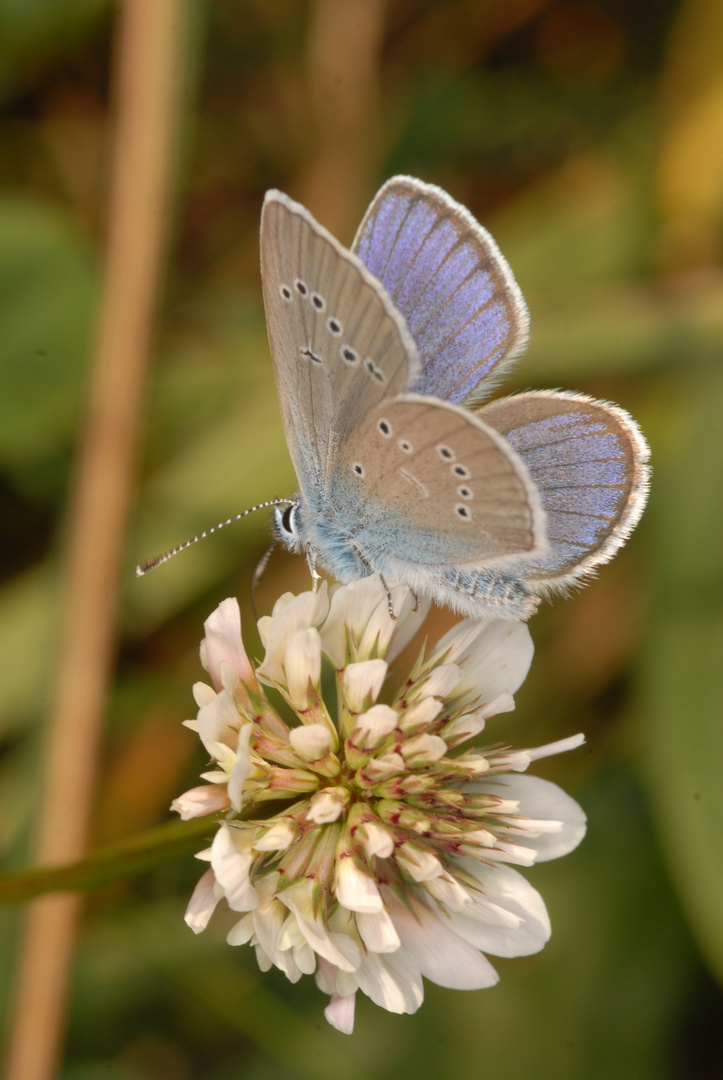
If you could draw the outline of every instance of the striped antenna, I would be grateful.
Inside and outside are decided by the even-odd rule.
[[[137,565],[135,572],[137,577],[143,576],[148,572],[164,563],[177,554],[210,535],[256,511],[270,507],[282,505],[295,505],[295,500],[286,498],[270,500],[252,507],[224,521],[219,523],[164,553]]]

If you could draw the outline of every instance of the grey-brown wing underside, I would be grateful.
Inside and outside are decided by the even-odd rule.
[[[417,395],[404,395],[380,403],[361,421],[343,447],[330,492],[340,518],[355,524],[354,539],[371,566],[390,565],[389,558],[418,566],[504,566],[515,562],[522,554],[534,556],[545,549],[545,519],[537,493],[522,460],[497,432],[462,408]]]
[[[269,339],[286,438],[302,491],[324,492],[340,446],[359,422],[379,401],[406,388],[419,371],[415,345],[403,321],[385,292],[355,255],[345,249],[301,205],[273,190],[265,198],[261,228],[261,262],[263,291]]]

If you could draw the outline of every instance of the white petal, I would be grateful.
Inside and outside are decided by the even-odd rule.
[[[289,742],[297,754],[306,761],[311,762],[316,761],[324,757],[331,747],[332,740],[331,731],[323,724],[311,724],[290,729]]]
[[[212,702],[216,696],[216,691],[201,681],[194,683],[192,690],[194,698],[199,708]]]
[[[222,602],[205,622],[205,636],[201,646],[201,660],[203,667],[209,672],[216,690],[222,687],[220,665],[222,661],[229,663],[241,679],[253,687],[256,683],[253,670],[244,650],[241,634],[241,621],[238,601],[234,598],[228,598]]]
[[[220,677],[222,688],[230,694],[235,694],[239,680],[237,672],[229,662],[222,660],[219,665]],[[242,696],[246,696],[244,691],[242,691]]]
[[[474,791],[504,796],[517,802],[517,811],[529,819],[551,819],[561,823],[561,829],[553,833],[526,837],[524,843],[537,851],[537,862],[546,861],[563,856],[576,848],[586,833],[586,817],[580,806],[558,786],[544,779],[530,775],[499,775],[474,784]]]
[[[373,703],[378,696],[389,666],[383,659],[371,659],[350,664],[344,669],[343,680],[343,691],[344,701],[348,709],[353,712],[360,712],[367,705],[369,698]]]
[[[507,840],[498,836],[494,847],[484,851],[484,858],[489,861],[509,863],[528,867],[534,865],[536,858],[536,849],[516,841]]]
[[[253,846],[256,851],[275,851],[286,850],[297,835],[297,830],[291,821],[284,819],[276,822],[268,829],[255,839]]]
[[[532,760],[528,751],[524,750],[506,752],[504,753],[490,755],[490,765],[494,767],[498,772],[503,771],[524,772],[529,766]]]
[[[359,913],[356,917],[356,925],[364,943],[370,951],[378,953],[387,953],[396,951],[401,943],[391,918],[385,909],[374,913]]]
[[[373,650],[382,657],[389,651],[389,659],[393,659],[415,634],[426,616],[430,602],[424,601],[417,605],[410,590],[404,586],[395,585],[391,586],[392,604],[397,621],[390,618],[386,592],[377,577],[372,576],[335,588],[332,592],[329,615],[321,630],[323,648],[336,668],[340,669],[347,664],[347,627],[358,644],[358,657],[367,659]]]
[[[306,814],[306,819],[320,825],[331,823],[338,820],[348,800],[348,796],[344,798],[339,790],[326,789],[313,795],[310,800],[310,807]]]
[[[382,826],[374,822],[367,822],[359,827],[356,837],[361,843],[369,857],[377,856],[381,858],[388,858],[394,851],[394,841],[392,835]]]
[[[517,927],[496,926],[466,914],[450,913],[451,925],[455,931],[476,947],[497,956],[510,957],[529,955],[540,951],[550,937],[551,929],[546,907],[539,893],[515,869],[500,865],[486,867],[470,859],[460,859],[461,867],[480,881],[482,888],[482,896],[475,896],[475,905],[491,904],[521,919]]]
[[[394,626],[391,642],[386,652],[386,659],[391,663],[414,637],[424,622],[431,606],[431,601],[426,598],[417,598],[408,590],[404,586],[392,587],[392,601],[397,620]],[[402,589],[402,601],[400,606],[396,588]]]
[[[297,630],[289,639],[286,649],[284,665],[285,671],[285,681],[293,707],[302,711],[310,706],[308,691],[310,681],[312,687],[318,688],[321,675],[321,640],[317,628],[312,627],[305,629]]]
[[[332,996],[346,997],[355,995],[357,989],[357,984],[353,974],[342,970],[322,957],[319,956],[315,974],[316,983],[320,990]]]
[[[440,736],[423,733],[403,742],[400,750],[406,762],[438,761],[447,753],[447,744]]]
[[[213,700],[199,709],[198,716],[198,724],[199,736],[207,751],[217,758],[213,748],[213,743],[220,743],[230,748],[235,748],[239,727],[242,721],[233,696],[223,689],[222,691],[214,696]]]
[[[474,715],[483,720],[498,715],[509,712],[514,711],[515,707],[515,703],[512,694],[506,691],[503,691],[490,701],[476,710]]]
[[[205,929],[218,902],[218,897],[214,888],[216,879],[213,870],[208,869],[199,880],[190,899],[184,918],[186,923],[195,933],[199,933]]]
[[[579,748],[585,741],[585,737],[582,732],[577,735],[538,747],[527,750],[531,761],[538,760],[547,757],[552,756]]]
[[[433,721],[444,708],[444,704],[433,697],[425,697],[402,712],[399,718],[399,726],[405,731],[409,731],[417,727],[425,726]]]
[[[217,880],[222,887],[230,908],[237,911],[250,911],[258,904],[258,896],[250,880],[249,871],[252,860],[249,850],[240,847],[239,831],[221,825],[214,839],[211,850],[211,864]]]
[[[394,896],[386,895],[395,926],[403,946],[412,953],[422,974],[438,985],[454,989],[468,990],[486,988],[497,983],[499,976],[488,960],[477,949],[454,933],[441,917],[422,904],[411,899],[412,912]]]
[[[293,912],[289,911],[286,919],[283,924],[277,940],[277,947],[284,950],[296,948],[306,943],[306,939]],[[331,994],[333,992],[330,988],[327,992]]]
[[[388,651],[390,662],[412,638],[425,618],[429,607],[429,602],[417,605],[413,594],[408,587],[401,585],[390,586],[392,608],[396,617],[393,621],[389,614],[389,600],[382,586],[382,594],[370,616],[359,645],[359,656],[369,656],[372,650],[385,657]]]
[[[420,850],[405,842],[398,850],[396,856],[397,860],[416,882],[426,881],[438,877],[445,871],[438,858],[431,853]]]
[[[375,782],[379,782],[392,776],[406,771],[406,766],[403,758],[399,754],[393,753],[389,753],[376,758],[371,759],[364,768],[364,774],[371,780]]]
[[[475,737],[483,731],[487,719],[494,716],[515,710],[515,704],[512,695],[504,691],[491,701],[469,713],[463,715],[444,729],[444,736],[448,744],[456,744]]]
[[[334,996],[324,1011],[325,1019],[335,1028],[342,1033],[349,1034],[353,1033],[355,1013],[355,994],[345,997]]]
[[[447,698],[463,679],[463,670],[458,665],[449,663],[435,667],[423,683],[421,689],[423,697],[434,697],[442,699]]]
[[[474,713],[465,714],[455,720],[444,728],[444,735],[445,739],[450,747],[456,745],[480,734],[485,726],[485,720]]]
[[[170,809],[180,814],[181,820],[188,820],[228,809],[230,803],[226,787],[213,784],[206,784],[189,790],[173,801]]]
[[[259,943],[255,942],[254,946],[255,948],[257,963],[261,972],[266,972],[270,970],[273,965],[271,959]]]
[[[254,923],[252,913],[247,913],[230,929],[226,937],[227,943],[232,946],[238,946],[246,944],[250,941],[254,934]]]
[[[383,904],[377,885],[372,877],[357,867],[352,858],[343,858],[337,864],[335,879],[335,891],[338,902],[350,911],[366,913],[378,912],[383,909]]]
[[[491,624],[492,620],[484,619],[466,619],[456,624],[437,644],[434,652],[429,660],[429,664],[436,664],[444,658],[444,662],[455,663],[467,654],[471,645],[484,630]]]
[[[242,810],[243,800],[243,787],[251,769],[249,743],[253,725],[247,723],[239,730],[236,751],[236,761],[229,777],[228,786],[228,793],[233,808],[238,811]]]
[[[315,980],[318,987],[321,991],[331,996],[335,993],[335,982],[336,966],[325,959],[320,957],[317,966],[315,976]]]
[[[254,928],[257,939],[274,965],[287,974],[292,973],[293,956],[279,949],[277,943],[286,915],[287,910],[279,900],[272,898],[261,904],[254,910],[253,915]]]
[[[305,940],[301,944],[293,948],[293,956],[301,974],[313,974],[316,968],[316,955],[314,951]]]
[[[332,591],[328,617],[321,628],[322,646],[335,668],[340,669],[347,664],[347,628],[352,631],[354,638],[360,639],[372,614],[381,604],[386,602],[383,588],[377,578],[370,576],[353,582],[347,585],[335,587]],[[391,621],[387,612],[387,620]]]
[[[379,743],[396,728],[399,718],[397,712],[388,705],[380,704],[373,706],[358,716],[354,730],[351,737],[353,742],[364,746],[373,747]],[[360,742],[362,733],[365,737],[362,745]]]
[[[351,938],[343,934],[330,934],[322,922],[314,914],[311,896],[312,883],[306,881],[302,881],[279,893],[279,899],[294,913],[299,928],[309,944],[317,954],[343,970],[354,971],[358,968],[361,958],[359,947]]]
[[[465,911],[472,906],[472,897],[470,891],[459,882],[450,873],[445,873],[425,881],[425,889],[433,897],[451,911]]]
[[[487,624],[471,645],[461,663],[465,674],[465,680],[458,688],[459,695],[481,698],[482,702],[490,702],[503,692],[514,694],[525,679],[531,663],[534,647],[526,624],[513,620],[496,620]]]
[[[408,950],[402,948],[393,953],[387,954],[368,953],[364,955],[360,966],[354,976],[361,990],[376,1004],[390,1012],[401,1014],[410,1014],[416,1012],[423,1000],[423,990],[421,974],[414,958]]]
[[[287,646],[291,637],[298,631],[320,626],[328,612],[327,585],[324,581],[317,592],[306,592],[295,596],[287,594],[276,602],[272,616],[259,619],[258,626],[265,649],[264,661],[257,670],[257,674],[263,681],[285,683],[284,664]]]

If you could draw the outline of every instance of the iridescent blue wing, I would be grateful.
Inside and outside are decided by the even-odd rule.
[[[560,590],[579,581],[614,555],[636,526],[646,502],[649,482],[648,447],[635,421],[619,407],[569,392],[538,391],[529,392],[492,402],[476,412],[480,419],[501,433],[526,464],[530,476],[539,493],[547,518],[548,553],[541,558],[519,566],[518,578],[540,595]]]
[[[470,213],[441,189],[407,176],[394,177],[380,189],[360,225],[352,250],[383,285],[406,322],[415,341],[423,370],[413,388],[414,392],[468,405],[489,395],[504,370],[526,344],[528,328],[527,308],[511,271],[491,236],[477,223]]]

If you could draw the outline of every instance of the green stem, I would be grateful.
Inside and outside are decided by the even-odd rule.
[[[59,866],[38,868],[17,873],[0,876],[0,904],[20,903],[49,892],[70,892],[90,890],[120,879],[132,877],[145,872],[164,861],[196,850],[203,837],[211,837],[215,830],[215,819],[206,817],[189,821],[171,821],[129,839],[100,850],[80,861]]]

